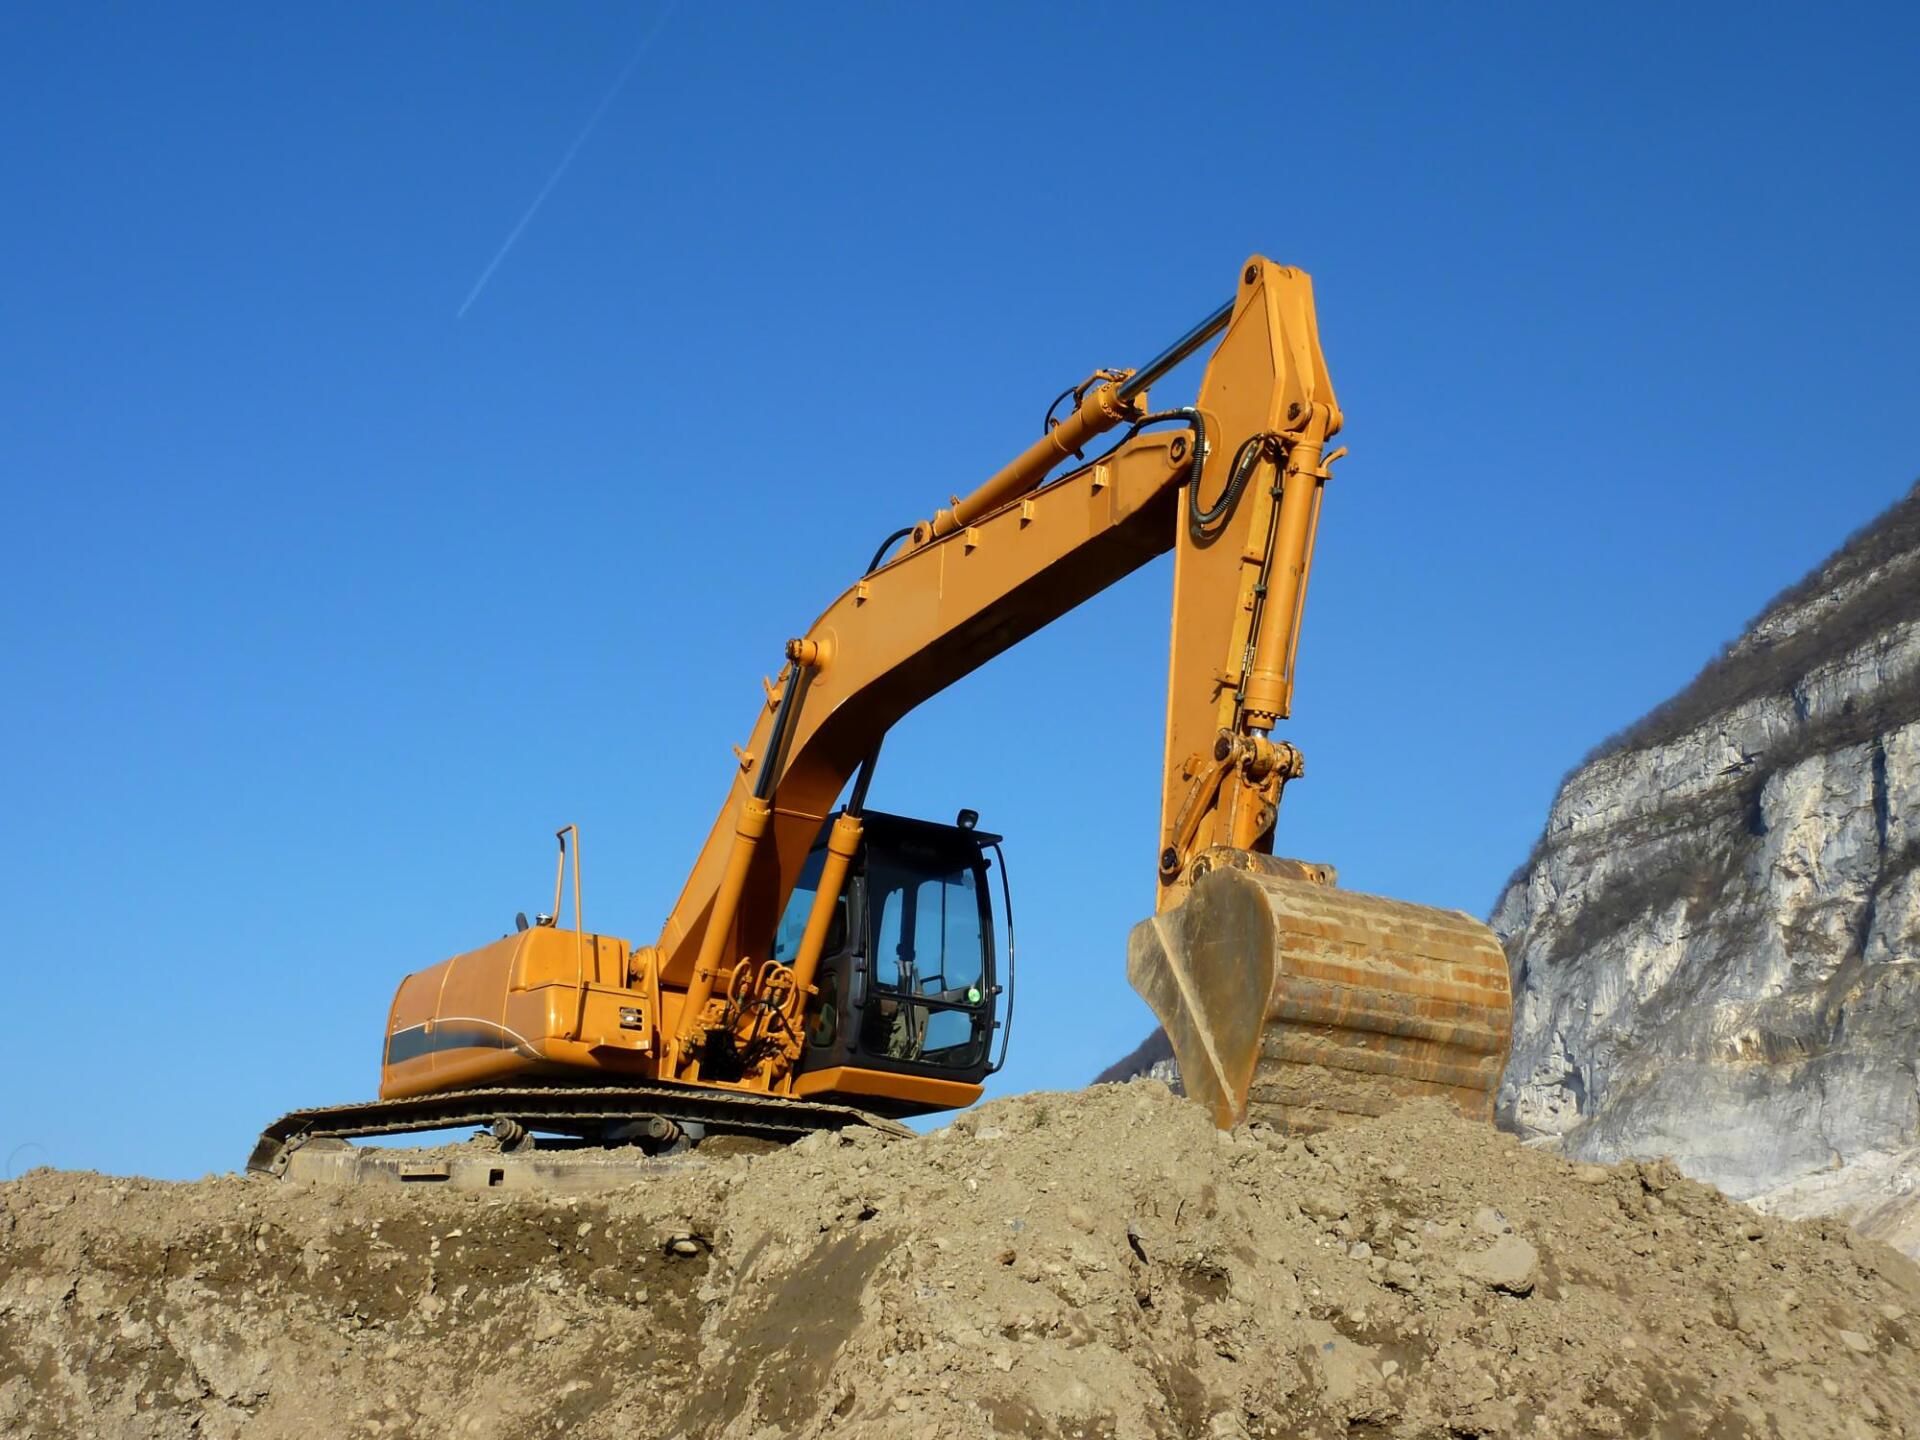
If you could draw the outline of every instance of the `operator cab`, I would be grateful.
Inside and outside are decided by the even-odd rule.
[[[977,1087],[1005,1055],[1005,1026],[999,1002],[1011,977],[1011,947],[1004,970],[996,961],[994,905],[988,878],[1002,837],[975,829],[975,813],[962,810],[959,824],[948,825],[866,810],[862,816],[862,845],[850,868],[820,960],[802,1075],[849,1068],[950,1083],[889,1085],[890,1095],[868,1094],[860,1102],[864,1108],[895,1116],[948,1108],[955,1100],[936,1098],[953,1085]],[[776,933],[772,958],[791,964],[796,955],[825,859],[830,815],[802,871]],[[1002,911],[1007,894],[1002,861]],[[926,1104],[909,1097],[923,1090]]]

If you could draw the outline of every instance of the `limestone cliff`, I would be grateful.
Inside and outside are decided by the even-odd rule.
[[[1491,922],[1508,948],[1516,994],[1515,1046],[1499,1101],[1501,1122],[1587,1158],[1663,1154],[1734,1195],[1798,1213],[1841,1209],[1910,1248],[1920,1241],[1920,646],[1920,486],[1779,598],[1689,686],[1591,756],[1564,781],[1537,847],[1503,893]]]

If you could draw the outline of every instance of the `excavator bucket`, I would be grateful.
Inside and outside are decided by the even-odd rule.
[[[1489,1119],[1511,1040],[1510,987],[1505,955],[1491,930],[1466,915],[1343,890],[1307,879],[1235,868],[1215,868],[1200,876],[1182,903],[1135,926],[1129,938],[1128,979],[1159,1017],[1171,1042],[1188,1095],[1207,1106],[1222,1129],[1249,1118],[1306,1133],[1383,1112],[1403,1100],[1425,1096],[1444,1097],[1470,1118]]]

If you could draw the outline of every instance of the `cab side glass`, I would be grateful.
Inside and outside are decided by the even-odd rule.
[[[983,1031],[978,1015],[966,1010],[949,1009],[932,1011],[926,1018],[925,1030],[922,1040],[922,1060],[964,1067],[975,1060],[975,1040]]]
[[[983,944],[977,874],[971,865],[932,875],[914,874],[876,863],[872,872],[870,903],[875,907],[873,973],[878,986],[926,997],[966,1000],[968,991],[981,985]]]
[[[809,855],[776,930],[771,959],[790,966],[797,956],[808,918],[811,912],[825,858],[824,850],[816,850]],[[821,953],[827,958],[838,954],[845,948],[849,927],[847,894],[842,889]]]

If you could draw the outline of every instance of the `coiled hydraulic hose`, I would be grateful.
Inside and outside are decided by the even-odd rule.
[[[1266,446],[1277,437],[1264,432],[1249,436],[1239,448],[1230,467],[1227,481],[1219,497],[1209,506],[1202,506],[1197,482],[1188,488],[1188,516],[1190,533],[1196,541],[1206,540],[1217,524],[1231,512],[1244,490]]]

